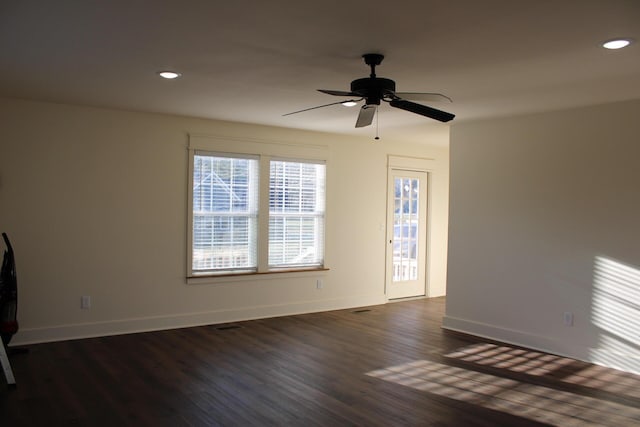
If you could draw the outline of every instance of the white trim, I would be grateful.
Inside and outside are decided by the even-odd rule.
[[[256,154],[238,153],[232,153],[220,151],[213,151],[197,149],[194,150],[189,147],[189,151],[193,151],[194,156],[199,156],[208,157],[206,156],[215,157],[219,157],[223,158],[236,159],[240,158],[245,159],[259,160],[261,156]]]
[[[270,192],[270,156],[266,155],[260,156],[259,171],[258,215],[257,246],[257,252],[258,256],[257,263],[257,272],[263,272],[268,271],[269,226],[269,214]]]
[[[248,272],[245,274],[221,274],[217,276],[213,274],[208,275],[204,274],[201,276],[196,275],[187,278],[187,284],[224,284],[228,283],[253,281],[257,279],[262,280],[280,280],[284,278],[290,279],[301,278],[312,276],[319,276],[323,277],[328,273],[328,269],[309,268],[307,271],[301,269],[296,271],[285,269],[279,270],[272,270],[265,272]]]
[[[445,315],[443,319],[442,328],[449,330],[465,333],[472,335],[529,348],[550,352],[556,352],[557,342],[544,336],[535,335],[525,332],[501,327],[489,324],[477,322],[451,316]]]
[[[589,348],[589,362],[608,367],[633,373],[640,376],[640,356],[629,352],[623,353],[600,348]]]
[[[622,354],[613,352],[608,349],[572,346],[565,342],[517,330],[505,328],[493,325],[445,315],[443,319],[442,328],[448,330],[467,334],[535,350],[622,370],[640,375],[640,358],[634,354],[626,353]]]
[[[409,170],[423,172],[430,172],[436,170],[436,160],[431,158],[408,157],[395,155],[388,155],[387,164],[388,169],[396,169]]]
[[[364,295],[337,299],[331,299],[299,302],[290,304],[254,306],[236,309],[194,313],[178,314],[171,316],[136,318],[112,321],[55,326],[46,328],[22,329],[17,333],[12,341],[12,345],[22,345],[58,341],[153,331],[200,326],[267,318],[354,308],[376,305],[381,305],[385,303],[384,295]]]
[[[243,138],[197,134],[189,134],[189,150],[199,150],[257,155],[287,158],[299,158],[327,161],[329,153],[329,147],[325,145],[318,145],[299,143],[289,143],[266,140],[247,138]]]
[[[193,189],[194,185],[193,183],[195,150],[189,148],[188,153],[187,184],[188,188],[187,203],[187,228],[186,232],[187,240],[186,245],[187,262],[186,267],[187,277],[193,276],[193,200]]]

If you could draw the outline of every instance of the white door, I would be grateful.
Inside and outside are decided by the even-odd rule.
[[[427,201],[427,172],[391,169],[389,174],[388,191],[387,226],[387,256],[386,291],[388,299],[406,298],[426,295]]]

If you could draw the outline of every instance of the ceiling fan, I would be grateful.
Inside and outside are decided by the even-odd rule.
[[[375,73],[375,66],[380,65],[384,57],[380,54],[371,53],[363,55],[365,63],[371,67],[370,77],[358,79],[351,82],[351,91],[345,91],[317,89],[321,92],[335,96],[348,97],[352,99],[330,103],[293,112],[283,115],[286,116],[338,104],[353,103],[365,100],[360,110],[355,127],[357,128],[371,125],[377,109],[381,101],[387,102],[393,107],[408,111],[446,123],[454,118],[453,114],[410,101],[404,98],[418,99],[429,101],[445,101],[452,102],[450,98],[444,95],[435,93],[395,92],[395,81],[390,79],[377,77]]]

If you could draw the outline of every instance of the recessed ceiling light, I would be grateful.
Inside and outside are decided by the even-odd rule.
[[[603,47],[607,49],[620,49],[625,47],[631,44],[632,40],[630,39],[624,39],[620,38],[622,39],[615,39],[607,41],[602,44]]]
[[[166,70],[167,71],[161,71],[157,73],[157,74],[166,79],[174,79],[179,77],[182,75],[179,73],[174,71],[170,71]]]
[[[342,102],[341,106],[342,105],[348,107],[352,107],[358,104],[354,101],[353,100],[349,100],[349,101]]]

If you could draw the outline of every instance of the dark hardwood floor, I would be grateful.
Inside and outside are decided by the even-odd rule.
[[[400,302],[374,307],[242,322],[232,325],[219,325],[34,345],[28,347],[29,353],[10,356],[18,387],[10,390],[0,381],[0,426],[49,426],[68,425],[109,426],[367,426],[537,426],[640,425],[640,377],[568,359],[513,347],[441,330],[441,320],[444,313],[444,298]]]

